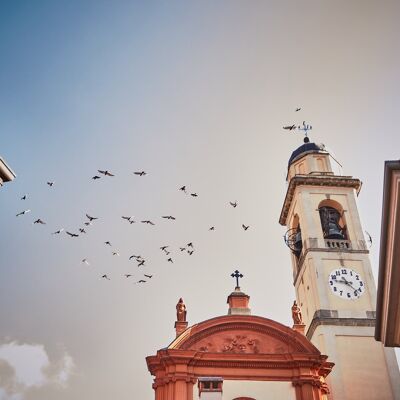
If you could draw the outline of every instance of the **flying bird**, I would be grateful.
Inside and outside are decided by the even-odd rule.
[[[213,226],[209,228],[210,231],[214,231],[215,229],[215,227]]]
[[[79,228],[79,231],[82,233],[86,234],[87,233],[84,228]]]
[[[90,264],[86,258],[85,257],[82,261],[82,263],[87,264],[85,265],[90,265]]]
[[[145,283],[148,281],[144,280],[139,280],[139,281],[135,283]]]
[[[193,243],[191,242],[187,244],[187,246],[193,248]]]
[[[190,195],[193,197],[198,197],[197,193],[191,193]]]
[[[121,255],[117,252],[112,252],[113,256],[119,256]]]
[[[150,224],[151,225],[155,225],[152,221],[148,220],[145,220],[141,221],[141,223]]]
[[[141,259],[137,266],[139,267],[145,264],[145,260],[142,259],[142,261]],[[137,261],[139,261],[138,259]]]
[[[168,216],[162,216],[162,218],[172,220],[176,220],[176,218],[170,215]]]
[[[77,237],[80,235],[66,231],[66,235],[67,234],[71,237]]]
[[[111,173],[107,170],[98,170],[99,173],[104,175],[107,176],[113,177],[115,175]]]
[[[237,201],[233,202],[229,202],[230,205],[234,208],[238,207],[237,206]]]
[[[179,190],[184,192],[185,194],[186,192],[186,186],[183,186],[179,188]]]
[[[22,196],[21,199],[22,200],[26,200],[27,196],[26,194]]]
[[[150,275],[144,274],[144,276],[150,279],[151,279],[153,275]]]
[[[106,245],[112,246],[111,243],[112,242],[107,241],[103,243],[107,244]]]
[[[17,214],[16,213],[16,217],[21,216],[19,215],[23,215],[32,211],[29,209],[27,210],[22,211]]]
[[[101,179],[101,177],[97,175],[96,175],[92,177],[92,181],[93,180]]]
[[[122,216],[121,218],[128,221],[129,223],[132,217],[130,216]]]
[[[302,109],[300,108],[296,108],[295,111],[296,112],[300,111]]]
[[[46,224],[44,221],[39,218],[39,219],[36,220],[32,223],[35,224]]]
[[[137,255],[131,255],[129,258],[130,261],[132,258],[136,258],[138,260],[142,259],[141,258],[141,256],[140,255],[136,256]]]
[[[168,258],[167,261],[168,262],[174,263],[173,262],[172,258]]]
[[[193,250],[191,251],[189,250],[186,252],[190,255],[192,255],[194,251]]]
[[[48,180],[47,185],[51,187],[53,186],[55,182],[53,181],[49,181]]]
[[[90,221],[88,222],[83,223],[87,226],[93,225]]]
[[[132,276],[131,274],[125,274],[125,277],[128,278]]]
[[[64,232],[64,228],[62,228],[54,232],[52,232],[53,236],[55,234],[60,234],[63,230]]]
[[[180,247],[180,251],[184,251],[187,249],[184,247]]]
[[[105,274],[100,277],[102,278],[106,278],[104,279],[110,280],[106,274]]]
[[[146,175],[146,172],[144,171],[137,171],[139,172],[134,172],[135,175],[142,176]]]
[[[242,223],[242,227],[246,232],[248,230],[249,226],[247,226],[243,224]]]
[[[371,247],[373,242],[371,235],[366,231],[364,232],[367,234],[368,238],[369,247]]]
[[[292,124],[294,125],[284,126],[283,129],[287,130],[291,130],[289,131],[296,129],[296,125]]]
[[[162,249],[160,250],[164,251],[170,246],[166,245],[159,248]]]
[[[93,220],[97,220],[99,218],[97,217],[93,217],[87,214],[86,215],[86,216],[89,220],[91,223]]]

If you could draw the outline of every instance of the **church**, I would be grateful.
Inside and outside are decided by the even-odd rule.
[[[236,280],[236,288],[227,298],[228,308],[227,315],[217,316],[188,327],[185,302],[180,298],[176,307],[177,316],[175,324],[176,338],[155,354],[146,358],[148,369],[154,377],[153,387],[156,400],[358,400],[400,400],[400,375],[394,351],[385,347],[374,339],[376,315],[376,288],[372,274],[368,247],[364,237],[356,201],[361,189],[361,180],[352,177],[334,174],[329,154],[323,146],[311,143],[306,135],[303,145],[292,153],[288,163],[287,190],[278,222],[286,228],[285,240],[291,254],[293,280],[296,296],[292,309],[293,326],[289,327],[264,317],[251,315],[250,296],[241,290],[239,280],[242,276],[238,270],[231,274]]]

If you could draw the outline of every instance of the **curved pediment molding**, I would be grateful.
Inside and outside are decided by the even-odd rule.
[[[192,326],[187,329],[168,346],[169,349],[177,349],[211,353],[256,354],[278,354],[297,353],[320,354],[317,348],[311,344],[305,336],[284,325],[272,320],[266,318],[246,315],[229,315],[214,318]]]

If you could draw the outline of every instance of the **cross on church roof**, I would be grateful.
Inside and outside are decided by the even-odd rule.
[[[236,278],[236,288],[240,288],[239,283],[239,278],[243,278],[243,275],[237,270],[235,270],[231,275],[231,277]]]

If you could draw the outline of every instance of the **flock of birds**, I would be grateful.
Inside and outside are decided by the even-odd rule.
[[[72,238],[78,238],[79,236],[87,234],[88,227],[94,225],[101,217],[90,215],[86,213],[86,220],[83,227],[81,227],[75,232],[60,228],[52,232],[51,235],[59,235],[63,233]],[[152,220],[148,219],[137,221],[131,216],[122,215],[120,218],[130,224],[139,223],[154,226],[155,224]],[[194,255],[195,249],[193,242],[189,242],[178,249],[181,253],[185,252],[189,256]],[[114,174],[107,170],[97,170],[98,174],[94,175],[91,179],[95,181],[107,177],[114,177]],[[171,263],[175,263],[171,255],[171,249],[169,245],[163,245],[159,248],[166,256],[166,262]],[[146,265],[146,260],[140,255],[129,255],[129,261],[133,260],[137,262],[137,267],[142,267]],[[198,193],[188,191],[185,184],[177,189],[184,194],[195,198],[198,197]],[[134,283],[141,284],[147,283],[153,276],[153,274],[143,274],[143,276]],[[113,249],[112,241],[106,240],[103,245],[111,247],[113,256],[120,256],[119,252]],[[31,223],[34,225],[46,225],[46,221],[41,218],[37,218]],[[176,217],[172,215],[162,215],[161,218],[170,221],[175,221]],[[25,215],[31,212],[30,208],[17,213],[16,218]],[[139,177],[143,177],[147,175],[147,171],[137,171],[132,173]],[[235,201],[229,201],[229,206],[236,208],[239,202]],[[80,262],[86,265],[90,265],[89,258],[83,258]],[[47,181],[48,188],[52,188],[55,184],[55,181]],[[112,280],[107,274],[103,274],[100,278],[107,280]],[[25,193],[19,200],[26,201],[29,197]],[[251,226],[242,224],[243,231],[247,231]],[[133,278],[133,274],[128,273],[123,275],[126,278]],[[215,226],[210,226],[208,230],[215,231]]]

